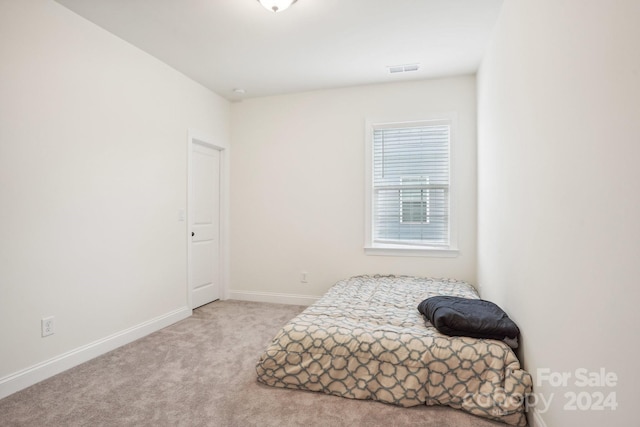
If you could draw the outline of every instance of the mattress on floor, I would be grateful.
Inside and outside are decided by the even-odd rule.
[[[356,399],[369,399],[407,407],[419,405],[445,405],[487,418],[518,426],[526,425],[524,401],[532,386],[531,376],[520,368],[520,363],[510,347],[498,340],[446,336],[440,333],[418,312],[417,305],[430,296],[447,295],[478,299],[478,294],[472,286],[462,281],[402,276],[358,276],[338,282],[317,302],[305,310],[282,328],[261,356],[257,365],[258,381],[270,386],[315,391]]]

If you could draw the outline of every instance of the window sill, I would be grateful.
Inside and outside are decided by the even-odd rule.
[[[376,246],[364,247],[365,255],[380,256],[401,256],[424,257],[440,257],[451,258],[459,256],[459,250],[454,248],[421,247],[397,245],[374,245]]]

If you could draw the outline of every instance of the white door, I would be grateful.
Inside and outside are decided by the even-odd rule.
[[[191,143],[190,193],[189,210],[191,235],[189,268],[192,308],[198,307],[220,298],[220,151],[210,146],[201,144],[193,139]]]

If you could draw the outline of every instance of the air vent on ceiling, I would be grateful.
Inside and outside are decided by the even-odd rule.
[[[388,66],[389,73],[391,74],[408,72],[413,71],[417,71],[419,68],[420,64],[406,64],[404,65]]]

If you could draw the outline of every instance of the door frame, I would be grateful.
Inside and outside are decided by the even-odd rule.
[[[192,299],[191,266],[191,240],[192,224],[190,207],[193,199],[193,185],[192,180],[193,162],[192,145],[198,144],[210,147],[220,152],[220,221],[219,258],[220,300],[228,299],[229,268],[229,148],[227,144],[221,144],[211,136],[193,129],[189,129],[187,141],[187,179],[186,226],[187,264],[186,281],[187,305],[191,309],[193,303]]]

